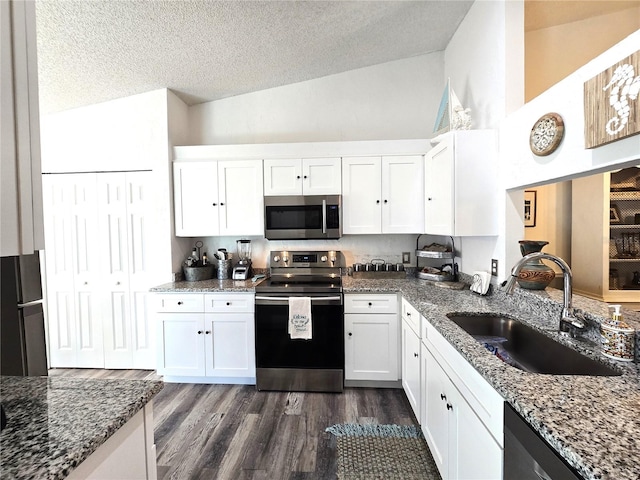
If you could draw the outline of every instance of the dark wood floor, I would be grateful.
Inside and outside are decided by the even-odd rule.
[[[167,383],[164,388],[154,399],[154,417],[158,472],[158,479],[297,479],[336,479],[336,438],[324,431],[326,427],[338,423],[416,424],[402,389],[347,388],[343,394],[269,392],[257,392],[254,386],[178,384]],[[149,371],[133,371],[56,369],[50,371],[50,375],[67,375],[97,378],[161,378]]]

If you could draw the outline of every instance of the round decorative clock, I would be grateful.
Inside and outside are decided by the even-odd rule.
[[[539,118],[535,123],[532,128],[530,136],[530,148],[533,153],[538,156],[545,156],[550,154],[557,149],[562,140],[564,132],[564,125],[562,117],[556,113],[548,113]]]

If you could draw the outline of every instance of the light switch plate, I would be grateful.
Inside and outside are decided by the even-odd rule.
[[[404,264],[408,264],[411,262],[410,257],[410,252],[402,252],[402,263]]]

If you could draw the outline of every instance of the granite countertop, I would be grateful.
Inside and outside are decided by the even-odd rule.
[[[211,279],[210,280],[192,281],[180,281],[172,282],[156,286],[150,289],[151,292],[178,293],[198,293],[221,292],[254,292],[256,286],[263,279],[253,282],[252,279],[244,280],[233,280],[229,279],[225,280]]]
[[[512,296],[499,292],[485,298],[467,290],[457,291],[444,289],[422,280],[356,280],[344,276],[344,293],[370,292],[374,293],[399,292],[438,330],[529,423],[571,465],[586,479],[638,480],[640,476],[640,367],[636,348],[636,363],[610,360],[600,354],[600,346],[594,342],[561,337],[557,333],[562,303],[562,291],[550,289],[542,292],[516,290]],[[536,374],[519,370],[504,363],[446,317],[447,312],[479,313],[508,313],[558,340],[623,372],[621,376],[604,377]],[[587,312],[587,321],[595,326],[599,318],[607,318],[606,304],[574,295],[574,307]],[[640,330],[640,313],[627,312],[625,320],[635,328]],[[636,334],[636,346],[640,335]]]
[[[586,479],[638,480],[640,476],[640,349],[640,313],[626,311],[625,321],[636,329],[636,362],[627,362],[611,360],[601,355],[597,334],[599,322],[608,317],[607,304],[577,295],[573,295],[573,306],[583,312],[591,328],[583,340],[562,337],[557,333],[564,292],[553,289],[538,291],[516,289],[513,295],[507,295],[499,289],[489,296],[481,296],[464,289],[447,288],[443,285],[409,276],[405,279],[369,280],[343,276],[343,293],[400,293],[423,315],[562,457]],[[621,376],[605,377],[537,374],[525,372],[505,364],[446,317],[451,312],[470,313],[508,313],[559,341],[622,372]],[[226,280],[209,280],[198,282],[175,282],[152,288],[156,292],[253,292],[257,283]]]
[[[0,398],[7,416],[7,425],[0,434],[0,478],[23,479],[63,479],[140,410],[164,387],[161,381],[129,380],[105,380],[58,377],[19,377],[1,376],[0,381]]]

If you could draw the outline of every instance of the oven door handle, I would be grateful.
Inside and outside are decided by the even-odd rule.
[[[276,305],[287,306],[289,298],[288,296],[275,297],[265,296],[254,296],[256,305],[262,305],[271,304]],[[342,296],[323,296],[321,297],[310,297],[312,303],[320,303],[325,304],[342,305]]]

